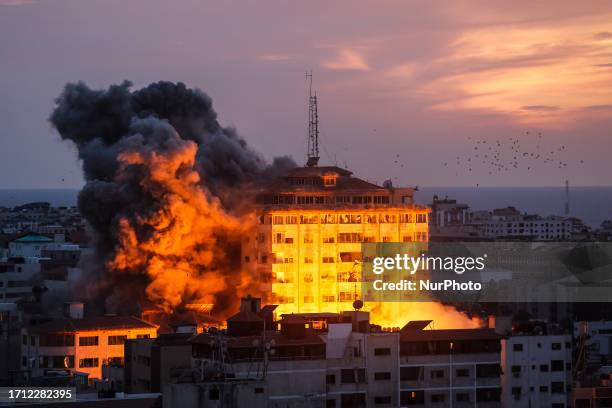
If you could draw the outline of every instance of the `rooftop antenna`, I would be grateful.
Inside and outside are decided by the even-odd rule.
[[[569,180],[566,179],[565,182],[565,215],[568,216],[569,216],[570,209],[570,205],[569,186]]]
[[[309,108],[308,131],[308,151],[307,166],[312,167],[317,166],[319,159],[319,128],[318,115],[317,98],[316,91],[313,96],[312,87],[312,69],[310,72],[306,71],[306,80],[309,81]]]

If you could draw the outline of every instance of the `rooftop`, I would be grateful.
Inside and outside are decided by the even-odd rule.
[[[400,332],[400,341],[405,342],[436,341],[442,341],[446,340],[455,341],[478,340],[498,340],[502,337],[492,329],[486,328],[476,328],[474,329],[455,329],[433,330],[406,330],[402,329]]]
[[[42,333],[56,332],[69,333],[85,331],[110,330],[126,329],[149,328],[157,329],[158,326],[140,319],[134,316],[101,316],[99,317],[91,317],[80,319],[71,319],[63,318],[38,325],[31,328],[31,332]]]

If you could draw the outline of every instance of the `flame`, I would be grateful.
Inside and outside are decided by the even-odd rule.
[[[372,323],[388,329],[395,328],[400,328],[410,321],[419,320],[434,320],[430,328],[441,329],[462,329],[483,327],[483,322],[477,318],[471,318],[452,307],[435,302],[380,302],[370,305],[366,304],[366,310],[370,310],[370,319]]]
[[[117,178],[132,177],[135,167],[142,176],[139,185],[154,201],[154,209],[135,215],[120,217],[117,225],[119,240],[112,257],[105,265],[111,273],[130,273],[145,274],[148,279],[146,294],[149,300],[168,313],[189,302],[206,303],[217,303],[220,294],[232,290],[232,299],[238,299],[242,289],[248,286],[248,276],[240,276],[239,265],[235,267],[228,251],[228,242],[236,242],[254,220],[250,217],[235,217],[224,210],[218,199],[212,196],[201,183],[200,176],[195,168],[197,148],[195,143],[181,139],[176,136],[173,147],[161,150],[149,149],[127,149],[118,155],[120,166]]]

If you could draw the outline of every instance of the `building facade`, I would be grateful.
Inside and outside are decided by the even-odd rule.
[[[258,224],[254,233],[243,245],[243,269],[260,278],[262,293],[270,293],[269,303],[279,304],[278,313],[302,312],[337,312],[351,309],[353,301],[360,296],[360,279],[361,245],[365,242],[424,242],[428,240],[428,208],[413,204],[413,189],[394,188],[389,183],[385,188],[354,177],[350,171],[336,167],[315,167],[297,167],[270,186],[258,196],[257,216]]]
[[[520,408],[539,407],[564,408],[569,406],[569,397],[571,392],[572,370],[572,342],[571,335],[562,334],[550,335],[512,335],[502,341],[502,394],[503,406]]]
[[[143,338],[154,338],[157,334],[157,326],[132,316],[103,316],[91,318],[67,318],[52,321],[28,328],[22,328],[22,339],[21,356],[22,370],[29,370],[32,377],[39,377],[52,370],[75,371],[88,374],[90,379],[101,379],[101,368],[104,363],[116,361],[121,362],[124,358],[124,343],[126,339]]]

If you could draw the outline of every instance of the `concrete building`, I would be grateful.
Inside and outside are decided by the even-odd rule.
[[[499,239],[516,239],[546,241],[567,240],[571,239],[573,228],[573,224],[571,220],[557,216],[551,216],[543,217],[536,215],[523,214],[514,207],[508,207],[506,208],[493,210],[491,215],[485,224],[485,235],[492,238]]]
[[[484,241],[489,239],[484,234],[484,228],[482,223],[472,221],[472,213],[468,205],[446,197],[442,200],[436,195],[432,199],[431,208],[432,212],[430,218],[430,241]]]
[[[413,204],[414,189],[406,188],[382,187],[352,176],[350,171],[336,167],[313,167],[296,167],[257,196],[257,215],[259,223],[253,235],[245,240],[242,251],[243,268],[262,282],[262,293],[271,293],[268,303],[278,304],[278,313],[335,312],[351,309],[352,302],[360,296],[360,285],[355,285],[361,272],[355,268],[355,261],[361,260],[361,243],[366,242],[428,242],[428,208]]]
[[[569,406],[572,380],[572,340],[570,334],[557,334],[551,335],[541,334],[535,335],[531,334],[521,335],[513,334],[502,340],[502,396],[503,406],[520,408],[541,407],[563,408]]]
[[[432,321],[411,322],[402,328],[399,334],[400,348],[399,364],[400,376],[399,390],[400,406],[431,407],[477,407],[484,408],[501,406],[500,361],[500,336],[491,329],[424,330]]]
[[[163,334],[156,338],[150,338],[130,339],[125,341],[124,346],[125,350],[124,363],[114,364],[114,366],[124,368],[118,373],[123,375],[123,379],[115,377],[116,382],[111,388],[129,393],[136,393],[161,392],[164,384],[179,382],[187,369],[191,366],[192,346],[188,341],[195,333],[174,333],[170,334]]]
[[[143,338],[154,338],[157,334],[157,326],[151,324],[132,316],[107,316],[87,318],[83,318],[82,309],[82,304],[70,304],[69,306],[71,318],[65,318],[22,329],[21,365],[23,369],[30,370],[31,377],[38,377],[49,371],[58,370],[78,371],[88,374],[90,379],[101,379],[101,368],[104,363],[124,361],[124,343],[126,339]]]
[[[210,330],[192,338],[193,356],[190,384],[167,384],[163,389],[165,407],[239,407],[246,403],[253,408],[264,407],[293,408],[300,407],[343,408],[366,407],[447,407],[501,407],[500,362],[500,336],[490,329],[438,330],[426,329],[431,321],[409,323],[400,332],[381,332],[378,326],[370,324],[368,312],[284,314],[277,330],[264,330],[264,319],[255,312],[244,309],[228,321],[227,335],[217,330]]]
[[[588,365],[604,365],[612,363],[612,321],[592,321],[588,322],[574,322],[574,337],[580,341],[584,350],[584,362]]]

